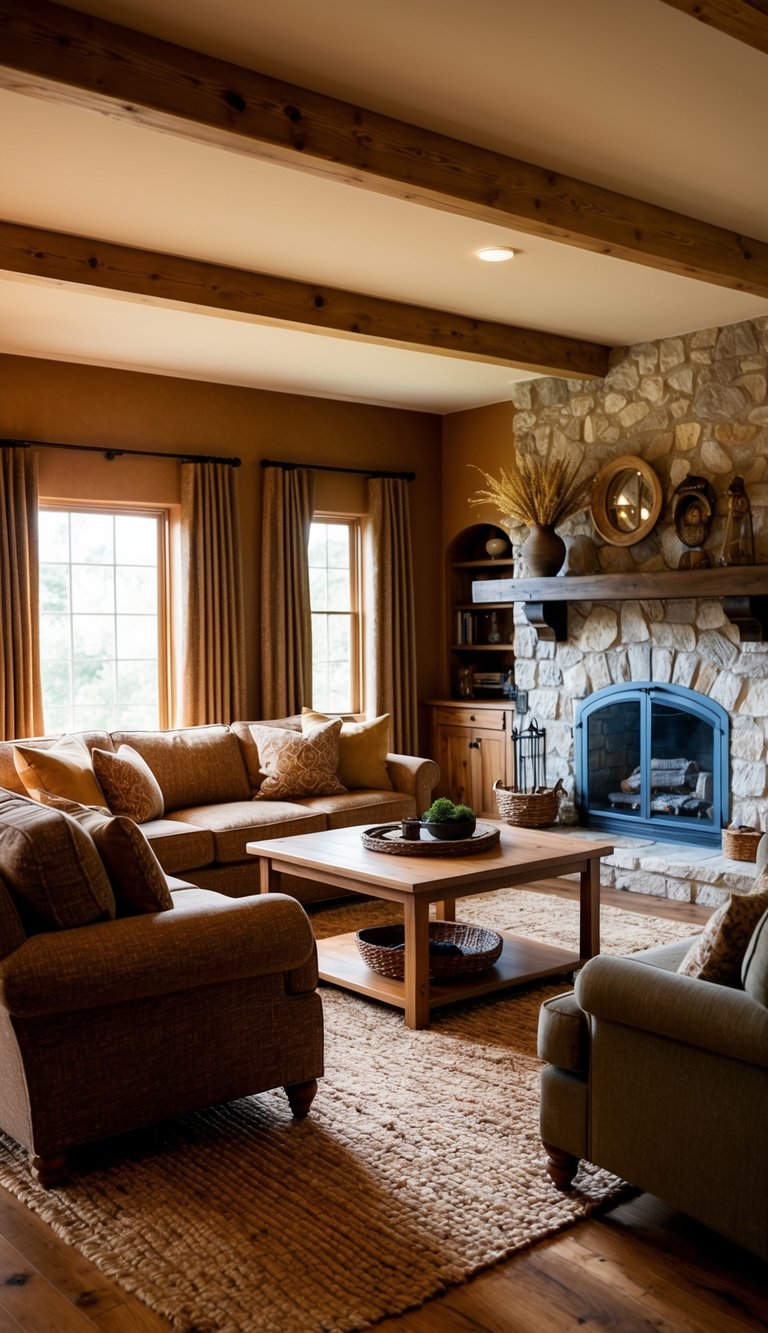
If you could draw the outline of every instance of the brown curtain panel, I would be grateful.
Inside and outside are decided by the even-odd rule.
[[[263,469],[261,597],[262,689],[262,715],[266,718],[284,717],[298,712],[312,700],[312,646],[308,556],[309,533],[314,510],[314,475],[305,469],[270,467]]]
[[[230,466],[216,463],[183,463],[181,470],[181,506],[185,617],[185,635],[181,724],[229,723],[247,716],[244,625],[238,483],[238,472]]]
[[[44,731],[40,672],[38,562],[38,484],[37,455],[27,448],[3,447],[0,451],[0,667],[0,735],[4,739],[40,734]]]
[[[374,716],[389,711],[392,719],[392,745],[395,753],[416,754],[418,745],[418,723],[414,595],[412,573],[412,554],[408,483],[401,479],[371,478],[369,482],[370,545],[372,557],[372,608],[371,629],[372,693],[370,708]]]

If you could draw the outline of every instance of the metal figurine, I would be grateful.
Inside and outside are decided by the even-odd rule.
[[[728,511],[725,532],[718,564],[724,566],[754,564],[754,542],[750,502],[745,491],[743,477],[734,475],[728,487]]]

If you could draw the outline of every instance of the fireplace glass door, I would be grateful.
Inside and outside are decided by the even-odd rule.
[[[616,686],[597,692],[580,706],[576,727],[576,798],[582,822],[595,827],[648,835],[657,839],[712,845],[719,843],[721,826],[727,822],[728,762],[728,718],[723,709],[708,698],[681,687],[648,683],[630,686]]]

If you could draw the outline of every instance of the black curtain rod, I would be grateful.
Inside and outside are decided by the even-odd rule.
[[[261,468],[276,467],[286,470],[294,470],[302,468],[313,471],[336,472],[363,475],[370,478],[387,479],[401,479],[409,482],[415,480],[416,476],[415,472],[394,472],[351,467],[290,462],[267,459],[261,459]]]
[[[169,452],[146,450],[108,448],[103,450],[97,446],[89,446],[54,442],[32,441],[9,439],[0,439],[0,447],[11,447],[28,448],[33,447],[102,453],[106,460],[111,461],[124,455],[176,459],[184,463],[212,463],[226,465],[236,468],[241,466],[241,459],[237,457],[229,457],[198,455],[185,455]]]

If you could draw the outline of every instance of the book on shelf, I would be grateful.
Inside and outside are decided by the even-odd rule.
[[[456,611],[456,617],[455,642],[460,645],[471,645],[474,641],[474,627],[472,613],[465,611]]]

